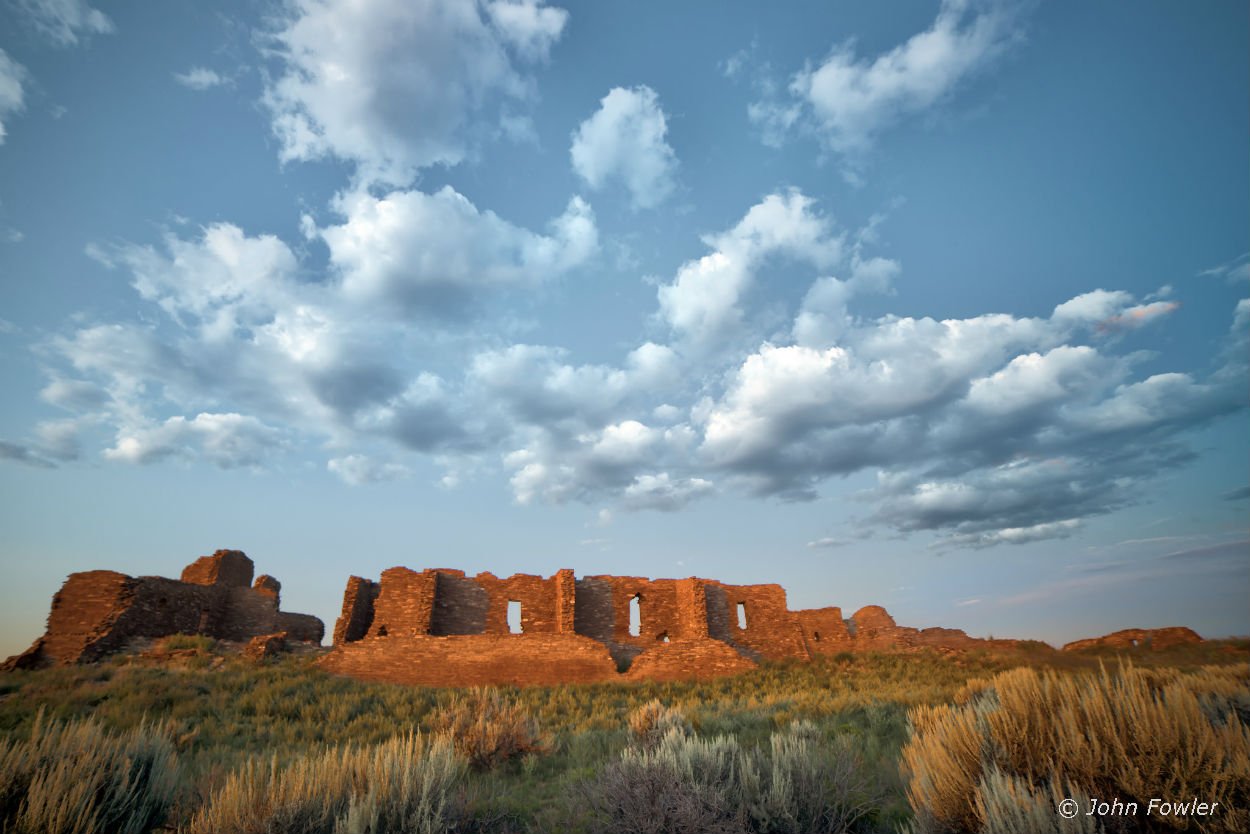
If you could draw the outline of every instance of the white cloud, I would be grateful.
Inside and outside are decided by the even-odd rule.
[[[509,286],[533,286],[584,264],[598,249],[598,234],[591,206],[574,196],[563,214],[550,222],[550,235],[538,234],[507,222],[490,211],[481,211],[451,187],[445,187],[433,195],[417,191],[397,191],[380,198],[362,192],[339,197],[337,209],[347,220],[342,224],[321,229],[319,233],[329,247],[331,263],[342,277],[343,291],[349,298],[394,305],[405,311],[448,311],[462,306],[479,292]]]
[[[1220,277],[1231,284],[1250,281],[1250,252],[1246,252],[1235,258],[1220,265],[1200,272],[1200,276]]]
[[[531,95],[531,84],[515,66],[509,50],[521,61],[542,60],[565,26],[568,13],[531,2],[494,2],[483,8],[471,0],[392,0],[360,4],[351,0],[293,0],[291,16],[273,37],[282,72],[266,87],[265,102],[273,117],[273,128],[282,145],[282,160],[307,160],[330,156],[356,164],[360,181],[406,186],[425,166],[458,164],[468,152],[471,117],[500,98],[525,99]]]
[[[634,207],[653,208],[663,202],[673,191],[677,162],[675,153],[666,141],[667,121],[656,94],[650,87],[641,86],[634,88],[614,88],[601,100],[599,109],[581,124],[574,133],[570,152],[574,170],[592,189],[600,189],[613,180],[620,181],[629,191]]]
[[[650,509],[670,512],[682,509],[693,500],[710,494],[713,490],[713,484],[709,481],[699,478],[672,479],[666,471],[656,474],[644,474],[637,476],[631,484],[624,489],[623,502],[626,508],[634,510]]]
[[[94,34],[108,34],[115,31],[114,23],[102,12],[93,8],[84,0],[18,0],[18,6],[41,33],[59,46],[78,45],[80,37],[87,37]]]
[[[896,47],[871,59],[858,57],[853,41],[837,46],[823,62],[795,73],[789,85],[789,101],[767,100],[754,103],[748,113],[774,143],[805,119],[834,151],[853,155],[867,150],[876,134],[904,117],[933,108],[1001,54],[1015,39],[1013,4],[944,0],[931,27]]]
[[[500,351],[485,351],[474,357],[469,371],[471,379],[485,388],[491,398],[505,404],[514,419],[545,428],[567,420],[576,431],[603,424],[614,413],[653,392],[671,389],[678,379],[677,357],[669,347],[647,342],[629,353],[621,369],[603,365],[571,365],[564,362],[565,352],[556,348],[519,344]]]
[[[284,242],[270,235],[247,237],[239,227],[221,222],[204,228],[200,240],[186,240],[167,234],[164,239],[165,253],[150,246],[127,245],[105,250],[95,246],[89,253],[109,266],[124,266],[133,276],[133,285],[143,299],[153,301],[175,319],[190,317],[209,340],[222,341],[231,338],[239,327],[258,326],[272,320],[275,312],[286,306],[297,259]]]
[[[740,300],[753,281],[755,272],[768,257],[779,254],[807,262],[819,268],[831,266],[841,257],[842,239],[833,234],[831,221],[813,211],[813,201],[795,189],[783,194],[771,194],[751,208],[738,224],[726,232],[705,237],[704,241],[713,251],[709,254],[681,265],[672,283],[659,287],[658,294],[660,313],[674,330],[696,342],[710,342],[722,337],[736,326],[742,317]]]
[[[216,72],[208,68],[196,66],[182,73],[175,73],[174,78],[180,84],[193,90],[201,91],[228,84],[229,80]]]
[[[521,57],[530,60],[546,60],[553,45],[560,37],[569,16],[566,10],[542,5],[534,0],[497,0],[486,5],[487,12],[493,27],[506,42],[513,46]]]
[[[395,463],[379,461],[360,454],[353,454],[328,460],[327,469],[341,478],[345,483],[354,486],[406,478],[411,475],[411,471],[405,466]]]
[[[10,116],[24,109],[24,95],[23,82],[27,76],[24,68],[10,57],[4,50],[0,48],[0,145],[4,142],[6,135],[5,120]]]
[[[133,464],[148,464],[170,457],[193,458],[198,455],[223,469],[260,466],[270,454],[284,445],[280,431],[264,424],[254,417],[231,413],[202,413],[189,420],[182,416],[172,417],[157,425],[120,431],[113,447],[105,450],[103,455],[109,460]]]
[[[986,548],[1001,544],[1024,544],[1032,542],[1068,537],[1075,533],[1080,526],[1080,522],[1074,519],[1043,523],[1024,527],[1007,528],[980,533],[954,535],[942,542],[946,546],[970,547],[976,549]],[[962,606],[975,604],[981,601],[975,599],[957,603]]]
[[[832,549],[842,547],[848,545],[849,541],[845,539],[833,537],[824,537],[807,542],[806,547],[812,549]]]

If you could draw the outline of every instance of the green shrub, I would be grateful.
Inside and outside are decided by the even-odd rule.
[[[29,739],[0,740],[0,831],[22,834],[142,834],[163,821],[174,799],[180,778],[177,758],[168,728],[145,724],[120,734],[110,734],[93,720],[62,722],[46,720],[41,711],[34,722]]]
[[[464,772],[464,763],[445,737],[427,743],[419,735],[409,734],[372,747],[337,747],[317,756],[301,757],[283,768],[275,757],[265,765],[251,760],[228,778],[190,822],[189,834],[270,834],[361,834],[390,831],[433,834],[447,830],[457,813],[451,793]]]
[[[631,747],[582,790],[595,819],[594,830],[624,834],[647,832],[756,832],[760,834],[833,834],[864,829],[880,808],[880,797],[864,777],[861,764],[844,739],[827,744],[818,728],[810,722],[796,722],[788,730],[772,734],[768,752],[743,749],[732,735],[702,739],[688,735],[681,727],[672,728],[654,749]]]
[[[1175,670],[1141,670],[1125,665],[1117,673],[1077,676],[1021,668],[1000,674],[962,705],[914,708],[909,714],[913,733],[902,754],[908,794],[920,831],[1027,831],[1031,821],[1055,807],[1057,797],[1094,796],[1138,803],[1143,812],[1132,820],[1137,830],[1170,830],[1187,822],[1144,815],[1150,798],[1198,798],[1219,803],[1217,815],[1201,821],[1206,831],[1243,831],[1250,828],[1250,731],[1237,715],[1244,700],[1248,667],[1241,665],[1185,673]],[[1052,809],[1049,824],[1058,825]]]
[[[770,740],[770,755],[767,762],[759,761],[756,768],[743,768],[744,778],[758,773],[761,778],[757,785],[744,785],[744,800],[749,801],[753,830],[766,834],[837,834],[854,830],[875,814],[883,800],[879,790],[871,785],[860,760],[844,736],[823,744],[822,735],[814,723],[795,722],[786,732],[774,733]]]
[[[449,704],[434,714],[428,723],[432,730],[450,736],[457,750],[475,771],[490,770],[506,762],[525,756],[544,753],[550,749],[550,741],[542,732],[538,724],[521,705],[504,700],[496,689],[477,687],[462,695],[458,694]]]

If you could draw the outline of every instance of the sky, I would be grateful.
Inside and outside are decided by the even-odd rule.
[[[1250,156],[1250,8],[1246,4],[965,2],[643,3],[429,0],[111,3],[94,0],[11,0],[0,5],[0,657],[20,651],[42,632],[52,596],[70,572],[95,569],[168,576],[215,548],[240,548],[283,584],[283,608],[317,614],[332,628],[349,574],[375,577],[391,565],[550,575],[557,571],[782,584],[792,608],[884,604],[900,624],[1060,642],[1129,627],[1191,626],[1207,637],[1250,634],[1250,432]]]

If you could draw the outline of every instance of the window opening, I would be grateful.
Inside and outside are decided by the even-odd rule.
[[[509,632],[513,634],[523,634],[521,615],[521,601],[509,600],[507,612],[507,620]]]
[[[747,619],[745,605],[742,601],[737,604],[737,614],[738,628],[744,631],[747,627]]]
[[[635,637],[639,636],[641,632],[641,594],[636,594],[630,599],[629,606],[629,634]]]

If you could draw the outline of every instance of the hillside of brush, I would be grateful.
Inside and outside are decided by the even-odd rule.
[[[1238,756],[1250,757],[1250,737],[1244,727],[1250,711],[1250,641],[1215,641],[1163,651],[1046,651],[838,655],[804,663],[772,663],[740,676],[699,683],[646,683],[454,690],[367,683],[324,674],[310,654],[255,663],[206,638],[175,637],[140,655],[119,655],[102,664],[0,674],[0,754],[28,782],[0,784],[4,830],[23,831],[22,813],[39,825],[32,799],[38,768],[70,748],[144,749],[174,779],[156,786],[150,819],[130,830],[209,831],[214,825],[261,831],[292,808],[303,809],[279,831],[386,831],[378,819],[424,820],[402,828],[450,831],[680,831],[708,827],[731,832],[810,830],[894,831],[907,824],[939,830],[948,818],[973,829],[1002,763],[977,760],[955,796],[924,794],[911,779],[945,765],[925,756],[945,726],[931,709],[960,710],[999,690],[1059,692],[1057,681],[1069,681],[1071,692],[1154,701],[1165,723],[1182,690],[1229,751],[1210,777],[1230,782],[1234,798],[1247,789]],[[421,792],[405,786],[401,803],[376,794],[377,786],[420,772]],[[668,811],[630,817],[636,806],[658,803]],[[121,752],[92,766],[104,774]],[[664,791],[681,787],[677,800]]]

